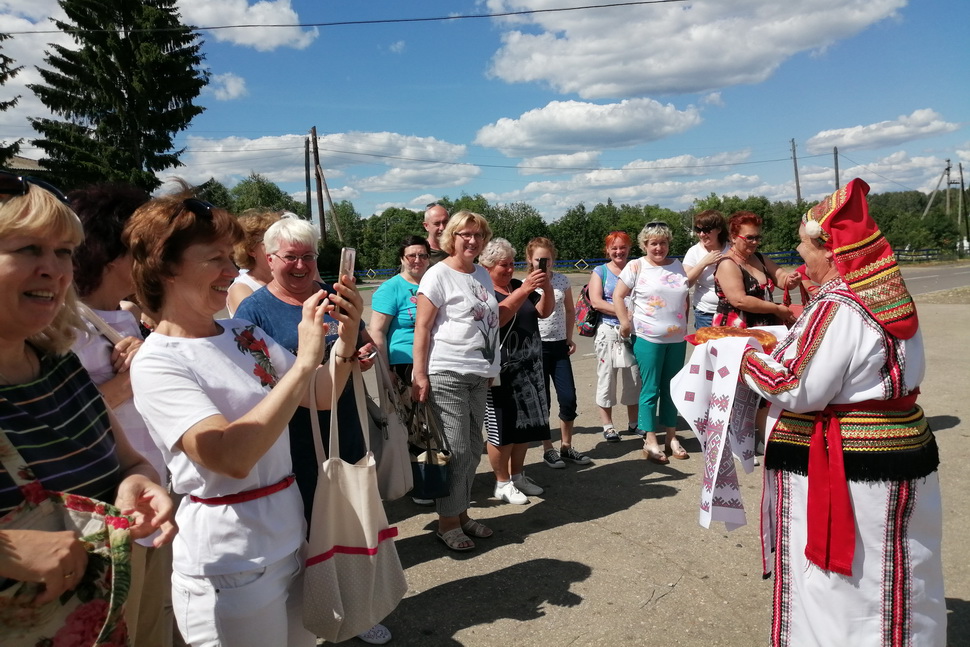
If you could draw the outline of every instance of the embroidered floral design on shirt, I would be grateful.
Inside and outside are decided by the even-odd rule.
[[[240,352],[249,353],[256,362],[252,373],[260,379],[261,385],[274,387],[279,379],[270,359],[267,345],[263,339],[257,339],[253,332],[256,326],[252,324],[241,329],[233,328],[234,339]]]

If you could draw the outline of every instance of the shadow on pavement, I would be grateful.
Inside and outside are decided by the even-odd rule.
[[[948,415],[938,415],[934,416],[928,416],[927,421],[931,430],[935,432],[946,430],[959,426],[961,422],[959,417]]]
[[[970,602],[960,599],[946,597],[947,617],[947,632],[949,645],[957,645],[966,644],[967,637],[970,632]]]
[[[546,604],[564,607],[577,607],[584,599],[569,590],[572,583],[586,580],[591,574],[591,568],[579,562],[550,559],[535,559],[512,565],[488,574],[475,576],[443,584],[404,599],[393,613],[383,623],[393,627],[395,640],[401,644],[447,646],[459,646],[463,644],[453,637],[462,630],[479,626],[482,637],[488,630],[488,625],[503,618],[521,621],[533,620],[546,615],[542,608]]]

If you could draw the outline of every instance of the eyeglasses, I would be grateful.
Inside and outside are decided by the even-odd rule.
[[[417,254],[405,254],[404,258],[410,261],[421,260],[426,260],[430,258],[429,254],[425,253],[419,253]]]
[[[763,237],[760,235],[744,235],[739,237],[753,243],[760,243]]]
[[[315,253],[310,253],[298,256],[296,255],[288,254],[281,256],[275,253],[271,254],[275,256],[288,265],[297,263],[297,262],[302,260],[304,264],[309,265],[315,262],[319,255]]]
[[[8,171],[0,171],[0,195],[22,196],[26,195],[29,189],[28,185],[32,184],[50,193],[62,202],[69,205],[69,201],[62,191],[45,181],[31,176],[21,176]]]
[[[485,235],[481,232],[455,232],[455,236],[458,236],[462,238],[467,241],[474,239],[479,240],[483,240]]]
[[[211,203],[195,198],[190,198],[183,201],[183,207],[196,216],[211,221],[212,219],[212,211],[215,207]]]
[[[695,233],[701,233],[708,234],[715,230],[719,229],[719,227],[704,226],[706,227],[695,226],[694,229]]]

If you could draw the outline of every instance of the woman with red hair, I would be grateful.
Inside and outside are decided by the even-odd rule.
[[[594,268],[588,286],[589,302],[600,314],[600,320],[594,340],[594,346],[597,357],[597,376],[596,403],[600,410],[604,438],[609,442],[618,442],[620,438],[613,425],[612,408],[615,404],[622,404],[627,406],[630,433],[640,434],[637,427],[640,380],[636,366],[624,368],[613,367],[612,346],[621,341],[619,330],[620,323],[613,305],[613,294],[620,274],[626,266],[632,243],[630,236],[624,231],[612,231],[606,237],[604,247],[610,262]],[[620,387],[619,401],[617,399],[617,383]]]
[[[762,241],[762,218],[749,211],[739,211],[731,215],[728,226],[732,247],[718,262],[715,274],[715,292],[718,297],[718,306],[713,321],[714,326],[730,326],[743,328],[793,323],[794,317],[788,307],[772,302],[773,287],[791,282],[791,287],[798,284],[798,274],[781,270],[771,258],[764,256],[757,251]]]

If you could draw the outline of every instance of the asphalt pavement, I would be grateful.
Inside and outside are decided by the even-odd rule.
[[[468,553],[451,552],[435,537],[436,519],[433,509],[414,505],[409,497],[387,504],[389,519],[400,529],[397,545],[410,584],[407,596],[385,622],[395,635],[392,645],[453,646],[512,645],[516,647],[574,645],[746,646],[766,644],[769,629],[772,581],[762,579],[761,550],[757,530],[762,473],[740,474],[748,525],[729,533],[719,523],[706,530],[697,524],[701,462],[698,443],[683,421],[678,430],[691,459],[658,466],[640,458],[641,441],[632,435],[613,445],[603,440],[594,403],[595,363],[590,340],[579,338],[579,351],[572,357],[580,404],[573,445],[593,458],[593,464],[554,470],[544,466],[539,448],[529,450],[525,472],[547,491],[521,507],[491,499],[494,481],[484,454],[474,486],[471,516],[488,524],[496,532],[492,538],[476,539],[477,549]],[[970,645],[970,563],[961,547],[970,528],[970,404],[965,348],[970,347],[970,305],[922,304],[918,308],[929,364],[920,400],[940,443],[944,525],[943,558],[951,646]],[[618,430],[627,424],[624,406],[613,411]],[[930,278],[911,281],[914,294],[927,291],[918,284],[933,285]],[[966,264],[935,271],[942,275],[970,270]],[[557,421],[552,436],[559,438]],[[574,274],[574,285],[584,278]]]

